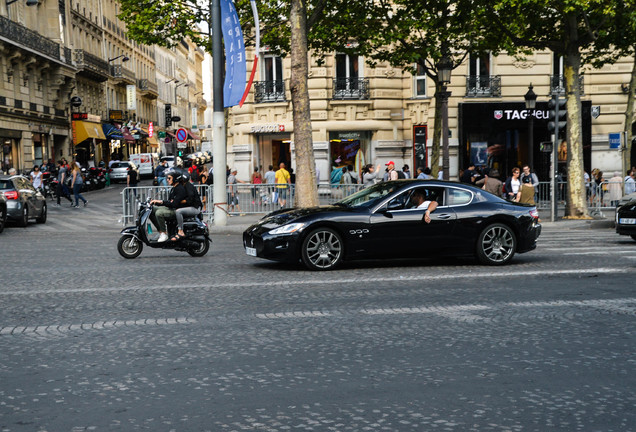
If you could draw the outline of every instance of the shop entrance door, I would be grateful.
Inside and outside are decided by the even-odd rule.
[[[288,169],[291,165],[291,159],[290,142],[287,140],[272,140],[272,159],[275,169],[277,169],[281,162],[285,164]]]

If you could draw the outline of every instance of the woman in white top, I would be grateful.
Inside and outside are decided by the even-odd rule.
[[[34,188],[39,189],[42,187],[42,173],[40,170],[39,166],[35,165],[32,172],[30,173],[31,179],[32,184]]]
[[[520,168],[515,166],[512,170],[512,176],[507,179],[505,184],[506,192],[506,200],[518,202],[520,198],[520,190],[521,185],[520,176]]]

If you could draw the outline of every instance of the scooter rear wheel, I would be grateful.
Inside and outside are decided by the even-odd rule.
[[[119,239],[117,247],[119,254],[123,257],[127,259],[133,259],[140,255],[143,249],[143,243],[134,237],[127,235],[128,236],[123,236]]]
[[[209,244],[210,242],[206,239],[201,243],[199,247],[195,249],[191,248],[187,250],[188,254],[194,257],[201,257],[207,254],[208,251],[210,246]]]

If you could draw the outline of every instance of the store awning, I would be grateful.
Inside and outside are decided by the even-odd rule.
[[[158,147],[159,145],[159,143],[156,137],[156,135],[151,136],[153,137],[148,137],[147,140],[148,143],[152,146]]]
[[[135,142],[135,138],[131,135],[127,128],[123,128],[122,130],[124,139],[129,142]]]
[[[103,132],[101,124],[92,122],[84,121],[72,121],[73,135],[73,141],[76,146],[78,144],[89,138],[94,138],[102,140],[106,140],[106,137]]]
[[[103,132],[107,139],[112,139],[119,140],[123,139],[123,132],[118,128],[111,124],[107,123],[103,123],[102,128]]]
[[[190,139],[195,140],[201,140],[201,138],[190,129],[187,129],[188,133]]]

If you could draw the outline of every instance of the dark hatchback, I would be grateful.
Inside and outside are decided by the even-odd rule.
[[[3,231],[6,224],[7,216],[7,201],[3,193],[0,193],[0,233]]]
[[[25,176],[18,175],[12,176],[0,176],[0,189],[7,201],[7,212],[8,220],[14,221],[20,226],[25,227],[30,219],[34,219],[39,223],[45,223],[47,218],[47,211],[46,198],[39,191],[35,189],[31,183]]]
[[[616,233],[623,235],[629,235],[632,239],[636,240],[636,198],[626,203],[618,206],[616,209]]]
[[[343,261],[382,258],[458,256],[476,256],[483,264],[500,265],[510,262],[515,253],[524,253],[534,249],[541,230],[536,207],[506,201],[481,189],[460,183],[431,180],[400,180],[380,183],[360,191],[333,205],[312,208],[281,210],[268,215],[243,233],[244,247],[248,255],[277,261],[302,262],[310,269],[319,270],[333,269]],[[411,199],[415,191],[422,193],[430,201],[436,201],[439,205],[430,215],[431,223],[424,222],[425,209],[416,209]]]

